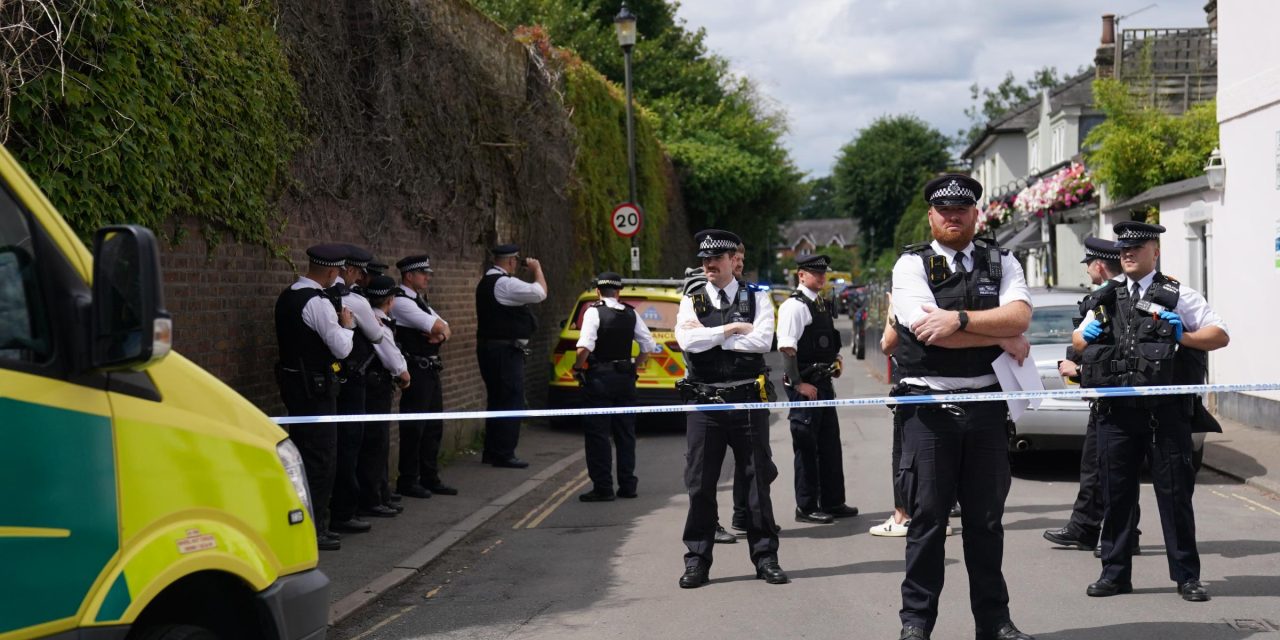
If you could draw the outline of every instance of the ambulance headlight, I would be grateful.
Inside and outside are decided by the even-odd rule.
[[[314,511],[308,489],[302,457],[295,444],[290,439],[285,439],[277,445],[277,452],[282,465],[300,500],[314,520]],[[298,524],[292,520],[296,519],[291,515],[290,524]]]

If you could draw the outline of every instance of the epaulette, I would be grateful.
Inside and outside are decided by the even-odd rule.
[[[972,240],[976,245],[988,250],[997,250],[999,255],[1007,255],[1011,252],[1009,250],[1001,247],[993,240],[989,238],[976,237]]]
[[[913,254],[922,252],[923,250],[931,248],[931,243],[927,242],[922,242],[904,246],[902,252],[905,254]]]

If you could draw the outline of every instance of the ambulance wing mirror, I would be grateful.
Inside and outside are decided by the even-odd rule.
[[[152,232],[145,227],[134,225],[114,225],[100,228],[94,236],[93,298],[90,329],[93,367],[102,370],[140,370],[164,357],[170,351],[172,340],[172,321],[164,306],[158,244]]]

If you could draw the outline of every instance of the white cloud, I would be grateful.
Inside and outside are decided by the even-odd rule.
[[[815,176],[827,174],[840,147],[878,116],[912,112],[950,136],[968,124],[962,112],[969,104],[969,85],[993,86],[1010,70],[1021,80],[1047,64],[1068,75],[1091,63],[1101,35],[1101,14],[1125,14],[1150,3],[1141,0],[684,0],[679,13],[690,29],[706,28],[708,48],[730,60],[734,72],[745,74],[787,111],[790,128],[786,141],[798,166]],[[1124,21],[1123,27],[1204,27],[1203,0],[1163,0],[1158,6]]]

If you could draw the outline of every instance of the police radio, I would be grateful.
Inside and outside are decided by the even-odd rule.
[[[1144,313],[1148,313],[1154,317],[1170,309],[1156,302],[1143,299],[1145,300],[1139,300],[1135,305],[1136,309]]]

